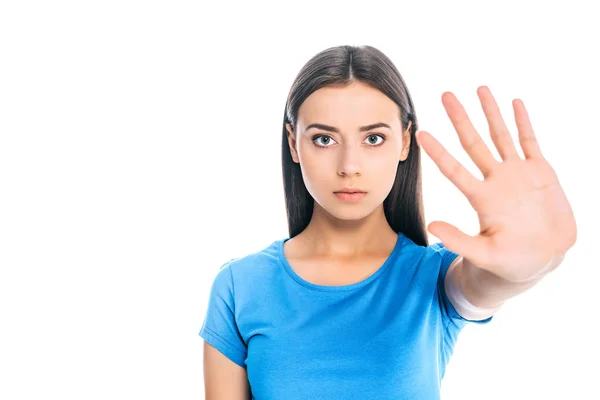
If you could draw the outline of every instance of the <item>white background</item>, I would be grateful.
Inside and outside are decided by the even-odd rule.
[[[473,173],[479,174],[461,146],[440,100],[444,90],[455,93],[496,155],[475,90],[481,85],[489,85],[516,140],[511,100],[520,97],[526,104],[542,150],[558,175],[577,216],[578,240],[560,267],[531,290],[509,301],[488,326],[467,326],[461,334],[442,384],[442,399],[600,398],[598,383],[598,311],[597,210],[600,65],[598,54],[600,32],[594,2],[438,2],[293,2],[268,5],[256,1],[205,5],[197,1],[138,1],[56,2],[4,1],[0,7],[0,269],[0,398],[127,399],[203,399],[202,340],[198,335],[206,309],[211,281],[224,261],[258,250],[287,234],[281,174],[281,129],[285,100],[296,73],[309,58],[327,47],[344,44],[376,46],[395,62],[411,91],[421,129],[431,133]],[[424,197],[427,222],[444,219],[470,234],[478,232],[477,217],[464,196],[446,179],[423,150]]]

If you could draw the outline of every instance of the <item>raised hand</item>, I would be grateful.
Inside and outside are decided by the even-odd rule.
[[[523,102],[517,99],[512,101],[520,145],[525,158],[519,155],[494,99],[488,87],[480,86],[477,92],[490,129],[491,138],[501,157],[501,162],[497,161],[474,128],[461,104],[451,92],[442,94],[442,102],[465,150],[482,173],[485,180],[478,180],[466,169],[427,131],[417,132],[417,141],[442,172],[466,197],[478,215],[481,232],[475,236],[468,235],[449,223],[438,221],[431,222],[427,229],[440,240],[447,249],[461,255],[475,265],[511,282],[525,282],[545,274],[558,264],[566,252],[576,242],[577,230],[573,212],[554,170],[542,155]]]

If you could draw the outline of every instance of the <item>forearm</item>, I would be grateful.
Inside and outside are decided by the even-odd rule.
[[[523,282],[512,282],[504,279],[484,269],[478,267],[465,258],[455,266],[454,277],[460,289],[468,301],[474,306],[483,309],[493,309],[502,305],[505,301],[522,293],[528,290],[537,284],[545,275],[553,270],[563,261],[564,254],[550,261],[538,274],[527,281]]]

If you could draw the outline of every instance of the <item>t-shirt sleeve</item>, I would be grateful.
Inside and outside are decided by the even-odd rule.
[[[487,324],[493,319],[493,315],[483,320],[472,320],[462,317],[456,310],[449,299],[446,292],[444,283],[449,268],[452,263],[459,254],[449,251],[440,241],[431,246],[436,253],[441,257],[441,265],[438,277],[437,284],[438,298],[440,303],[440,307],[443,318],[451,321],[460,328],[468,322],[479,324]]]
[[[245,362],[247,355],[247,346],[242,337],[238,329],[235,316],[235,303],[233,281],[230,261],[222,265],[213,281],[210,291],[207,309],[199,335],[207,342],[218,350],[232,361],[241,367],[246,368]]]

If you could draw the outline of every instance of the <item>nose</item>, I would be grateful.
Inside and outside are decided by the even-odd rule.
[[[360,143],[358,146],[354,146],[348,143],[342,146],[342,149],[340,153],[340,157],[338,169],[338,175],[345,176],[360,175],[361,171],[360,162]]]

